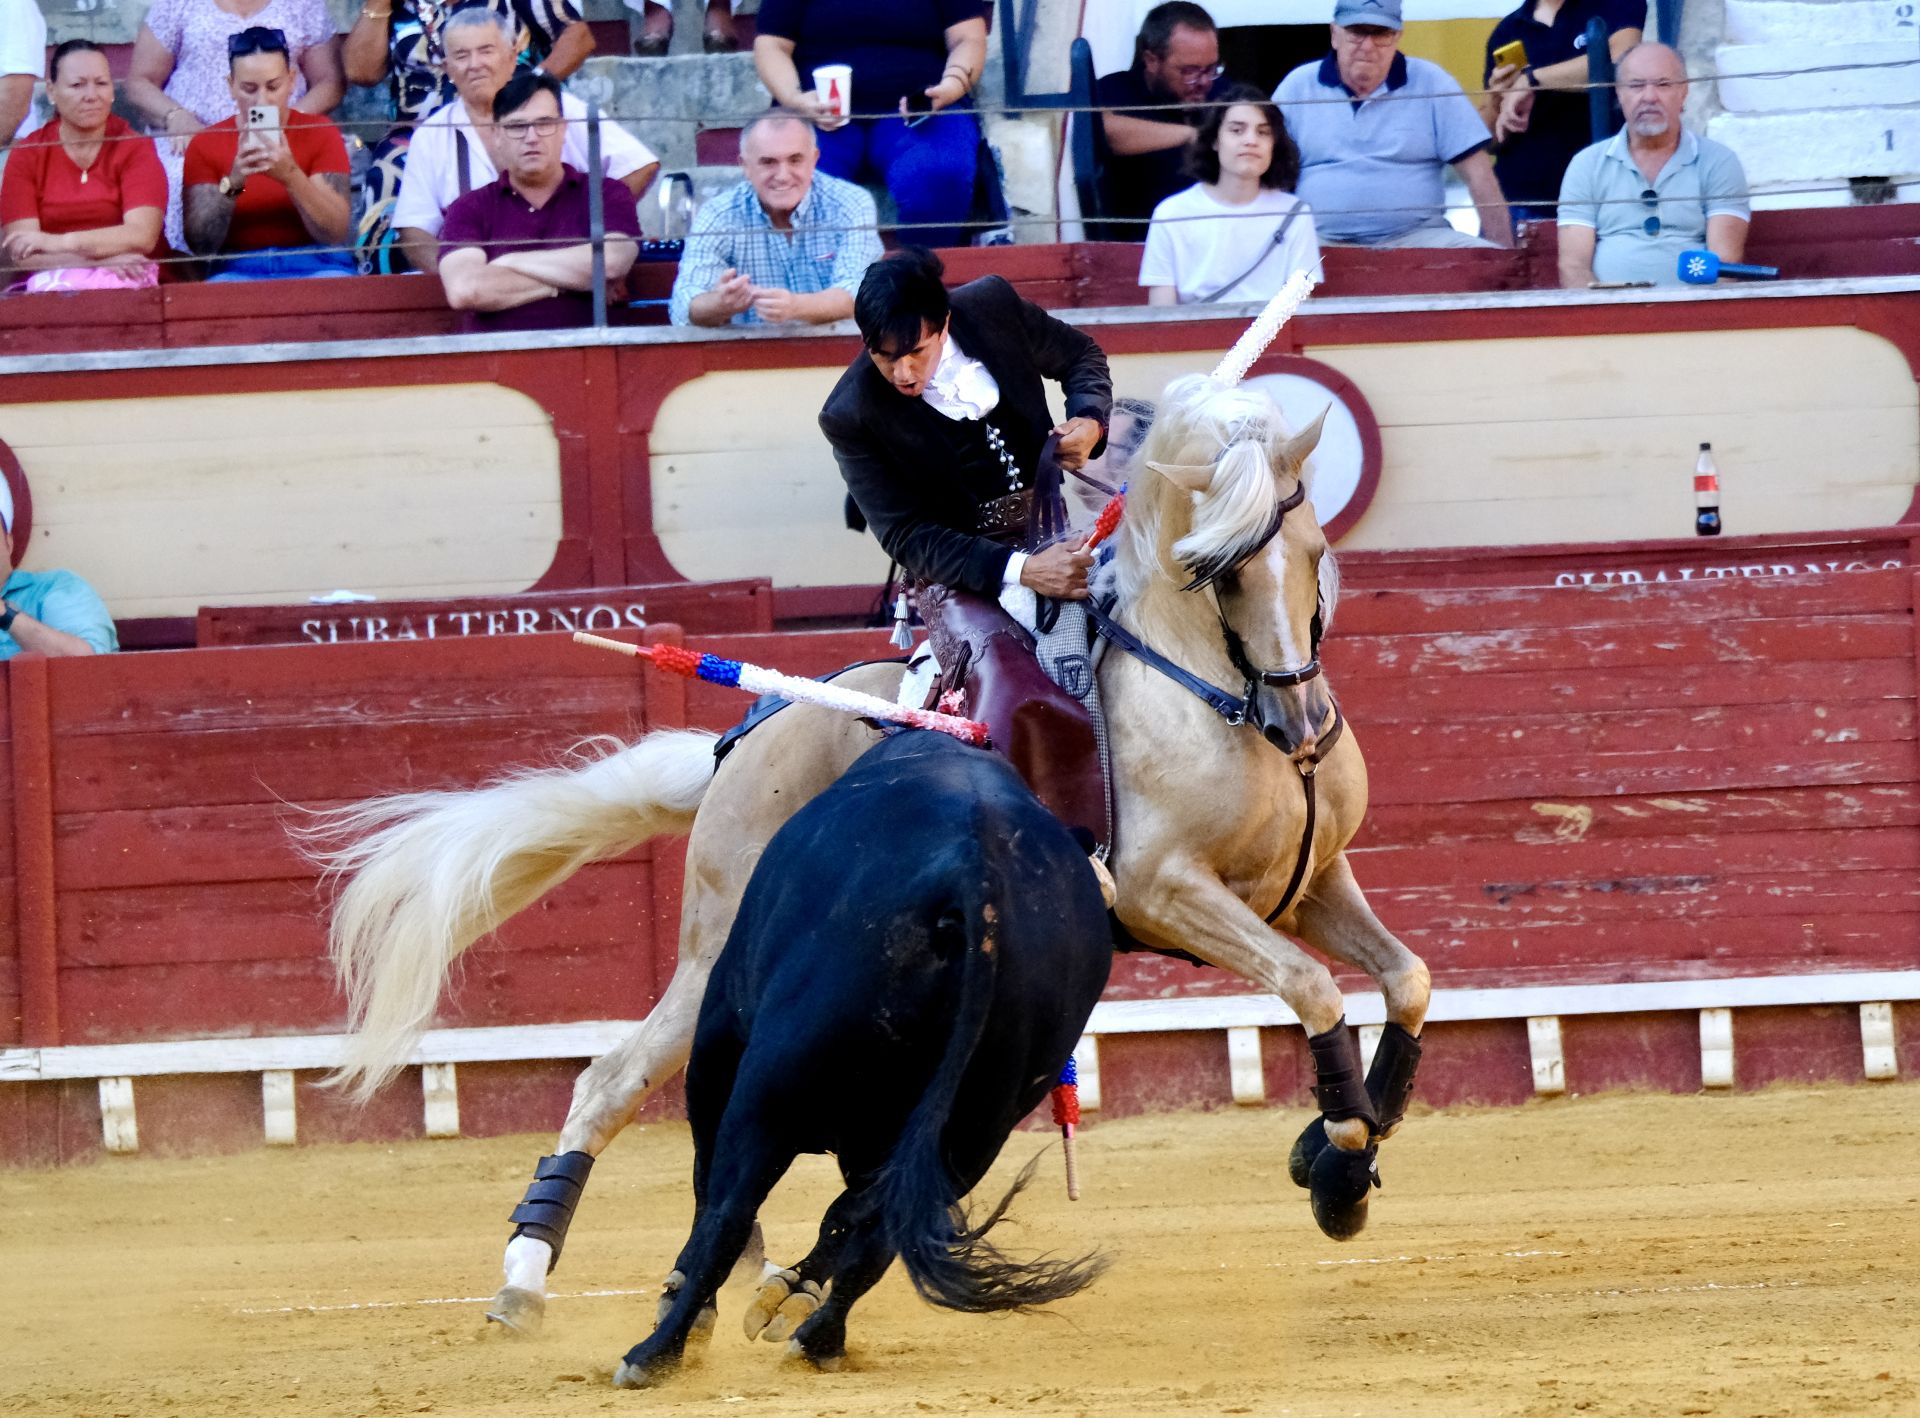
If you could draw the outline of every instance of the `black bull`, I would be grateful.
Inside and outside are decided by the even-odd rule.
[[[847,1187],[825,1214],[814,1251],[794,1270],[826,1291],[825,1303],[794,1331],[794,1347],[817,1363],[844,1353],[846,1313],[899,1255],[922,1297],[964,1312],[1024,1308],[1072,1295],[1098,1274],[1098,1259],[1012,1261],[984,1238],[1025,1177],[979,1223],[968,1223],[959,1202],[983,1177],[1016,1125],[1050,1092],[1108,978],[1113,944],[1100,892],[1083,851],[1002,760],[934,733],[901,733],[877,745],[775,835],[755,871],[705,994],[685,1083],[694,1148],[695,1220],[653,1334],[627,1354],[617,1382],[643,1385],[672,1367],[748,1240],[760,1205],[800,1152],[835,1154]]]

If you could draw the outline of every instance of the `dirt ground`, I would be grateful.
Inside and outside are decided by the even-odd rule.
[[[1116,1263],[1095,1289],[1045,1315],[977,1318],[935,1311],[918,1302],[896,1270],[855,1313],[847,1370],[817,1375],[738,1332],[745,1288],[724,1291],[719,1331],[702,1358],[662,1390],[629,1394],[607,1386],[613,1362],[648,1330],[657,1282],[685,1235],[690,1144],[681,1125],[631,1130],[599,1163],[568,1246],[542,1337],[516,1342],[481,1321],[514,1204],[547,1137],[322,1147],[201,1160],[124,1159],[57,1172],[0,1172],[0,1413],[36,1415],[459,1414],[880,1415],[935,1413],[1417,1415],[1900,1415],[1920,1413],[1920,1083],[1714,1097],[1610,1096],[1495,1110],[1416,1114],[1386,1152],[1369,1230],[1344,1246],[1322,1238],[1283,1168],[1299,1112],[1188,1114],[1093,1123],[1082,1136],[1086,1198],[1067,1203],[1056,1156],[1046,1159],[1005,1240],[1013,1250],[1101,1247]],[[808,1158],[764,1213],[774,1255],[803,1253],[834,1183],[826,1161]],[[996,1176],[1004,1180],[1044,1139],[1020,1135]]]

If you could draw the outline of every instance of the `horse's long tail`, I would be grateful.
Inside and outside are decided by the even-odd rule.
[[[351,1036],[346,1057],[329,1081],[346,1086],[362,1102],[401,1067],[434,1013],[453,960],[470,945],[591,861],[615,856],[653,835],[687,833],[714,771],[712,734],[664,730],[627,747],[612,739],[590,741],[575,751],[584,761],[551,769],[522,771],[472,791],[429,791],[383,798],[325,813],[297,834],[311,858],[347,881],[335,904],[330,933],[330,953],[348,1001]]]
[[[975,904],[942,913],[934,935],[952,940],[959,958],[960,996],[947,1046],[931,1083],[912,1113],[879,1183],[884,1224],[917,1292],[930,1303],[965,1312],[1024,1310],[1061,1300],[1086,1287],[1106,1269],[1107,1261],[1096,1253],[1069,1259],[1042,1256],[1026,1262],[1012,1259],[985,1238],[1031,1178],[1037,1158],[1025,1168],[984,1219],[973,1223],[963,1209],[942,1140],[963,1076],[981,1038],[993,1002],[998,950],[991,919]]]

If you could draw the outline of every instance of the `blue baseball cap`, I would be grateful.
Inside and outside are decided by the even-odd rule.
[[[1337,0],[1332,22],[1336,25],[1346,27],[1372,26],[1400,31],[1403,27],[1400,0]]]

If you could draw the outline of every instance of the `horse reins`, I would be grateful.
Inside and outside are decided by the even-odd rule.
[[[1307,663],[1292,669],[1268,670],[1255,666],[1245,652],[1244,644],[1228,620],[1215,583],[1262,550],[1280,530],[1285,514],[1304,502],[1305,487],[1303,482],[1279,506],[1254,551],[1237,563],[1200,571],[1182,590],[1212,589],[1229,662],[1245,677],[1245,693],[1237,697],[1171,661],[1114,621],[1106,609],[1091,599],[1087,604],[1088,614],[1099,634],[1206,703],[1233,728],[1247,725],[1260,687],[1292,687],[1310,682],[1323,672],[1318,656],[1323,620],[1318,606],[1312,621],[1310,655]],[[1305,808],[1301,843],[1290,878],[1277,906],[1264,918],[1270,926],[1294,903],[1309,866],[1317,812],[1316,769],[1344,731],[1344,715],[1330,694],[1333,720],[1310,754],[1291,753],[1288,758],[1302,778]]]

